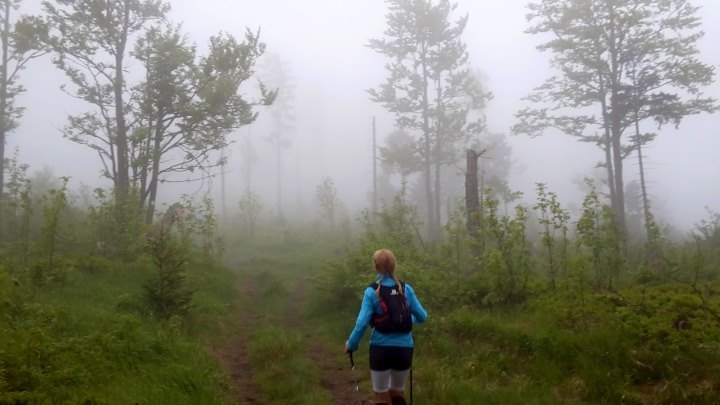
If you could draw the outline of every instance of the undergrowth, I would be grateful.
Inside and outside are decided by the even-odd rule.
[[[226,382],[216,363],[203,347],[215,327],[214,319],[226,312],[232,292],[223,287],[232,281],[233,275],[223,270],[194,268],[190,276],[197,293],[188,317],[174,317],[162,322],[148,315],[148,308],[141,304],[142,286],[151,273],[150,266],[140,261],[127,266],[89,257],[75,262],[63,284],[49,284],[39,288],[33,285],[20,269],[0,271],[2,280],[0,312],[0,403],[160,403],[171,404],[222,403]]]

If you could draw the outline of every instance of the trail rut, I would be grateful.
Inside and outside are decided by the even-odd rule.
[[[302,312],[311,290],[306,280],[300,278],[291,289],[288,304],[283,310],[280,323],[285,330],[302,335],[305,352],[297,354],[312,360],[320,371],[320,386],[329,393],[332,403],[338,405],[368,403],[369,397],[355,391],[356,381],[351,368],[349,359],[343,352],[342,341],[334,347],[315,334],[305,323]],[[231,394],[231,404],[269,404],[254,376],[247,345],[248,337],[260,320],[260,314],[255,312],[255,307],[262,306],[246,304],[252,302],[257,303],[262,298],[258,291],[263,287],[250,277],[240,277],[236,287],[247,303],[240,306],[235,315],[240,320],[227,343],[215,352],[217,358],[232,381]],[[356,372],[356,376],[361,385],[367,379]]]
[[[263,404],[268,403],[264,399],[260,388],[253,374],[247,346],[248,337],[259,316],[252,309],[251,305],[241,305],[235,314],[237,322],[229,340],[223,347],[216,351],[216,355],[225,371],[230,377],[232,382],[231,391],[231,402],[235,404]],[[251,300],[258,294],[254,280],[244,277],[240,277],[236,287],[243,295],[244,299]]]
[[[303,332],[306,345],[307,356],[320,366],[322,387],[330,393],[335,405],[355,404],[366,403],[369,398],[355,391],[355,377],[360,381],[365,380],[356,371],[354,378],[349,359],[343,352],[342,341],[332,348],[306,328],[302,321],[303,317],[300,310],[304,306],[310,290],[306,280],[302,279],[295,284],[291,301],[295,304],[288,313],[288,325],[291,329]]]

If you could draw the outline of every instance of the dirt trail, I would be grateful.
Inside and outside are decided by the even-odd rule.
[[[302,332],[305,340],[307,356],[319,365],[321,372],[321,386],[330,393],[335,405],[358,404],[362,395],[363,404],[370,398],[355,391],[355,379],[352,372],[349,359],[341,353],[343,349],[341,344],[331,347],[314,335],[304,327],[300,311],[310,291],[306,281],[302,279],[295,285],[290,302],[294,304],[287,313],[287,324],[293,330]],[[356,370],[355,375],[362,385],[364,378]]]
[[[225,346],[216,351],[216,355],[227,374],[231,377],[232,382],[231,393],[234,404],[262,404],[266,403],[263,398],[262,392],[254,377],[251,367],[247,346],[248,336],[258,318],[249,305],[241,305],[236,314],[237,326]],[[257,295],[254,280],[244,277],[240,277],[236,286],[246,299],[251,300]]]
[[[355,381],[349,360],[342,352],[341,343],[331,347],[312,332],[305,323],[301,311],[304,306],[310,292],[310,288],[306,280],[300,279],[291,289],[287,307],[283,311],[281,319],[284,328],[302,335],[306,351],[298,355],[304,356],[316,363],[321,373],[320,386],[329,393],[334,404],[341,405],[351,404],[356,405],[360,402],[361,394],[355,391]],[[232,404],[265,404],[269,402],[264,396],[253,374],[247,346],[248,337],[254,326],[261,322],[252,305],[241,305],[235,315],[240,321],[225,346],[215,351],[215,355],[232,381]],[[256,281],[249,277],[239,277],[237,288],[247,302],[255,302],[260,299],[258,291],[262,286],[255,285]],[[367,386],[367,378],[356,371],[356,375],[361,386]],[[367,403],[370,397],[362,394],[363,403]]]

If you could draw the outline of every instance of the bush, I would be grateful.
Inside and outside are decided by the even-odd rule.
[[[149,236],[147,244],[148,252],[152,256],[156,271],[152,278],[144,285],[144,297],[154,315],[161,319],[167,319],[174,315],[185,315],[190,307],[193,292],[185,286],[185,276],[182,268],[185,260],[181,258],[179,251],[172,239],[170,232],[162,227],[153,234]]]

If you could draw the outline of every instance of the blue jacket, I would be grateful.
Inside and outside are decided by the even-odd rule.
[[[348,348],[352,351],[357,350],[360,341],[374,314],[382,315],[379,299],[377,297],[375,291],[372,287],[368,287],[365,291],[359,315],[358,315],[355,326],[348,339]],[[373,329],[370,339],[370,346],[382,346],[413,347],[413,341],[412,332],[383,334]],[[408,284],[404,284],[404,291],[413,320],[413,324],[424,323],[428,316],[426,311],[417,298],[412,287]],[[390,287],[395,286],[396,282],[392,278],[386,277],[381,284]],[[381,276],[379,274],[377,280],[380,280]]]

